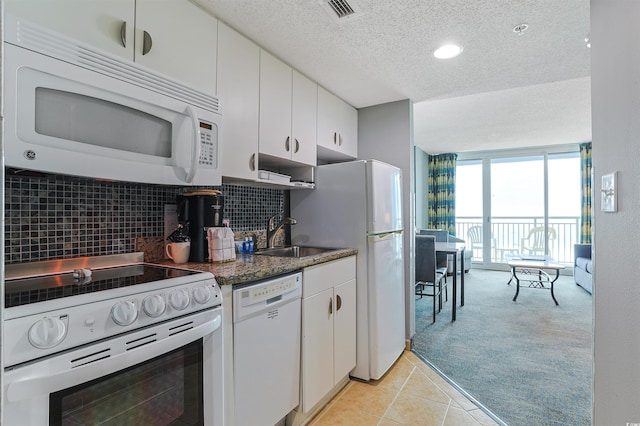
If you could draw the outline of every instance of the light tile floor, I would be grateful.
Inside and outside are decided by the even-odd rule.
[[[495,421],[446,381],[412,352],[406,350],[388,373],[379,380],[368,383],[352,380],[336,396],[308,425],[315,426],[330,426],[347,425],[351,426],[370,425],[384,426],[401,425],[414,425],[437,426],[498,425]]]

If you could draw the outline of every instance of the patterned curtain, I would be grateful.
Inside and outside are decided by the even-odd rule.
[[[581,215],[580,238],[580,243],[592,243],[592,180],[591,176],[592,166],[592,142],[588,142],[580,144],[581,172]]]
[[[451,235],[455,235],[455,172],[456,168],[457,154],[443,154],[439,155],[429,155],[428,184],[428,227],[431,229],[440,229],[447,230]]]

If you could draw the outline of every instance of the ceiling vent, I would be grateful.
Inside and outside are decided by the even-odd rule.
[[[348,2],[345,0],[320,0],[320,3],[323,7],[330,15],[336,22],[343,22],[352,18],[360,14],[360,9],[352,2]]]

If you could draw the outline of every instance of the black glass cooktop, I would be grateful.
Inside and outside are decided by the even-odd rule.
[[[5,308],[18,306],[61,298],[147,283],[197,274],[201,272],[147,264],[136,264],[100,269],[91,270],[91,276],[75,278],[73,273],[69,273],[14,279],[5,281]]]

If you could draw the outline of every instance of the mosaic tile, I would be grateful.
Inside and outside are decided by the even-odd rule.
[[[164,236],[164,204],[175,204],[176,195],[196,187],[180,187],[120,182],[106,182],[61,175],[29,176],[14,174],[9,170],[5,177],[5,264],[85,256],[96,256],[134,252],[136,238]],[[233,231],[252,231],[265,229],[269,217],[283,210],[285,191],[223,184],[217,187],[198,187],[221,190],[225,198],[225,218],[229,218]]]

